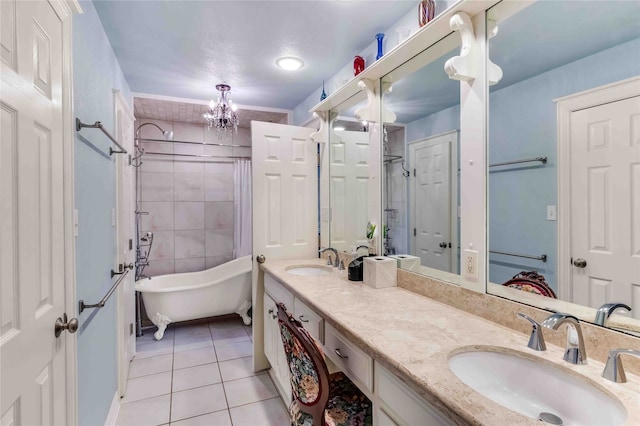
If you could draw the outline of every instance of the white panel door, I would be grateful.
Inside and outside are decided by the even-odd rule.
[[[632,308],[631,315],[640,319],[640,97],[634,97],[574,112],[571,116],[571,223],[573,270],[572,283],[573,302],[596,308],[606,302],[624,302]],[[587,263],[582,267],[581,259]]]
[[[420,257],[423,266],[451,272],[452,218],[451,149],[453,133],[434,137],[421,142],[414,143],[409,146],[410,166],[413,170],[414,175],[410,182],[410,198],[412,202],[410,217],[412,234],[411,243],[411,250],[413,255]]]
[[[261,313],[263,309],[264,275],[254,259],[261,254],[268,261],[288,259],[308,259],[318,257],[318,180],[317,145],[310,140],[310,135],[314,129],[278,124],[254,121],[251,128],[252,142],[253,192],[253,301],[254,369],[259,370],[268,368],[268,363],[263,350],[264,343],[262,331],[264,326]]]
[[[134,227],[134,191],[133,166],[129,163],[130,154],[114,154],[116,163],[117,205],[117,254],[114,267],[115,271],[122,265],[129,265],[135,263],[135,255],[133,249],[133,244],[135,232]],[[120,284],[117,291],[118,303],[118,349],[119,391],[121,397],[125,395],[130,362],[135,354],[135,335],[133,331],[133,325],[135,321],[135,308],[134,271],[130,271]],[[129,153],[133,153],[134,118],[120,93],[114,93],[116,129],[114,133],[118,141]]]
[[[338,250],[352,252],[354,247],[362,244],[367,245],[366,230],[368,219],[369,163],[369,132],[342,131],[332,135],[330,143],[330,195],[331,215],[330,246]]]
[[[63,56],[68,48],[62,34],[68,35],[67,27],[51,4],[45,1],[6,1],[1,2],[1,51],[0,100],[1,122],[0,169],[0,274],[1,326],[0,331],[1,385],[0,419],[2,425],[63,425],[73,423],[73,413],[67,413],[66,339],[73,338],[65,331],[57,339],[54,334],[54,323],[65,311],[66,284],[65,269],[65,229],[69,229],[65,219],[65,169],[64,156],[66,147],[63,122],[72,120],[64,112],[69,79],[64,76]]]

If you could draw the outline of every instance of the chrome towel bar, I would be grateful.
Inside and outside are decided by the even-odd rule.
[[[534,256],[518,254],[493,250],[489,250],[489,253],[498,254],[502,255],[518,257],[531,259],[538,260],[545,262],[547,261],[547,255],[543,254],[539,256]]]
[[[95,308],[103,308],[108,300],[115,290],[120,283],[125,278],[128,273],[130,269],[127,267],[119,276],[117,280],[112,286],[107,293],[98,303],[94,304],[85,304],[84,300],[79,300],[79,313],[82,313],[84,309]]]
[[[542,164],[546,164],[547,162],[547,157],[536,157],[534,158],[530,158],[526,159],[509,161],[490,164],[489,167],[493,167],[509,165],[522,163],[533,162],[541,162]]]
[[[110,146],[109,151],[109,155],[116,154],[127,154],[127,152],[117,141],[110,133],[105,130],[101,122],[97,121],[93,124],[82,123],[80,119],[76,117],[76,131],[80,131],[83,128],[96,128],[101,130],[120,150],[120,151],[113,150]]]

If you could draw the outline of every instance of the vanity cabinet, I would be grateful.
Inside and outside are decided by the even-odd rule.
[[[375,381],[375,394],[377,402],[374,411],[374,425],[380,426],[413,425],[454,425],[455,423],[445,417],[434,407],[418,395],[383,366],[376,362],[374,367]]]
[[[286,405],[291,401],[291,390],[288,365],[281,338],[277,315],[277,302],[283,303],[289,312],[301,321],[303,325],[315,339],[322,343],[324,339],[323,319],[303,302],[295,298],[293,294],[271,276],[265,273],[265,289],[263,306],[264,324],[264,349],[265,355],[272,368],[271,375]]]
[[[325,357],[329,358],[332,362],[352,380],[365,394],[371,398],[373,387],[373,359],[352,343],[332,326],[327,323],[325,333],[325,343],[324,347]]]
[[[286,405],[291,401],[291,391],[288,366],[278,324],[276,303],[281,302],[303,325],[317,341],[321,343],[330,371],[343,371],[373,403],[373,415],[374,425],[380,426],[446,425],[454,424],[440,413],[437,409],[427,402],[355,344],[337,330],[331,324],[325,323],[324,318],[298,298],[271,275],[266,272],[264,281],[265,287],[263,308],[264,322],[264,352],[271,366],[270,374]]]
[[[277,309],[276,302],[265,292],[264,297],[264,349],[265,355],[271,366],[271,376],[285,402],[291,401],[291,389],[289,381],[289,373],[286,356],[280,335],[277,316]]]

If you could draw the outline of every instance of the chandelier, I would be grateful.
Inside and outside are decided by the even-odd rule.
[[[217,104],[212,100],[209,105],[208,111],[202,114],[207,123],[209,128],[215,127],[218,133],[218,137],[224,136],[228,137],[235,129],[236,134],[239,121],[237,112],[237,105],[232,102],[228,97],[231,87],[226,84],[219,84],[215,86],[220,93]]]

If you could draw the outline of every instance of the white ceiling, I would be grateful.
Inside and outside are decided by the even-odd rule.
[[[417,5],[414,0],[384,1],[291,0],[287,1],[201,1],[116,1],[94,0],[94,4],[131,90],[136,92],[207,101],[218,97],[214,85],[225,81],[232,86],[231,97],[237,104],[286,109],[294,109],[326,80],[352,61],[353,57],[374,41],[376,33],[385,31]],[[280,56],[298,56],[306,63],[300,71],[292,72],[283,71],[274,64]]]

